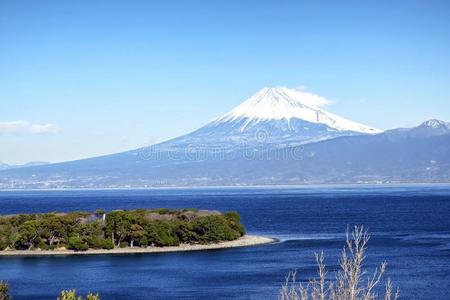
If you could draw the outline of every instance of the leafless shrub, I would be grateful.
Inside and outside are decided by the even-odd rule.
[[[375,291],[375,289],[380,283],[386,268],[386,262],[383,262],[370,276],[363,268],[363,263],[365,259],[365,251],[370,237],[366,229],[362,226],[356,226],[350,235],[348,228],[346,234],[346,245],[343,250],[340,261],[340,269],[333,280],[327,280],[327,273],[324,262],[324,253],[316,254],[316,260],[318,267],[318,279],[311,279],[306,286],[296,280],[296,272],[291,272],[287,275],[286,280],[280,290],[279,295],[279,300],[382,300],[396,300],[399,295],[398,288],[394,294],[391,280],[388,278],[383,296],[379,297]]]

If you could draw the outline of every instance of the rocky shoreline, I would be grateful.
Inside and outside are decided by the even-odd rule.
[[[232,241],[228,241],[212,244],[183,244],[179,246],[155,247],[149,247],[145,248],[135,247],[115,248],[110,250],[102,249],[89,249],[85,251],[76,251],[64,249],[65,250],[8,250],[0,251],[0,256],[47,256],[70,255],[97,255],[120,254],[132,254],[155,253],[177,252],[184,251],[196,251],[207,250],[222,249],[240,247],[253,246],[272,243],[276,242],[276,239],[260,236],[247,235]]]

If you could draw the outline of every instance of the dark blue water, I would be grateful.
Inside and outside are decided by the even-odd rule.
[[[450,281],[450,186],[427,186],[303,188],[184,189],[79,191],[62,191],[0,192],[0,214],[60,211],[107,209],[154,208],[158,207],[181,208],[193,207],[226,211],[238,210],[249,233],[276,237],[280,239],[279,243],[261,246],[211,251],[182,253],[72,257],[18,257],[0,258],[0,278],[9,281],[14,299],[54,299],[61,289],[76,288],[79,292],[98,291],[106,299],[276,299],[279,288],[289,270],[296,270],[301,281],[315,275],[314,253],[323,249],[329,269],[337,268],[338,255],[344,244],[344,232],[347,224],[365,224],[372,234],[368,249],[367,268],[372,271],[383,259],[388,261],[387,274],[401,290],[401,299],[449,299]]]

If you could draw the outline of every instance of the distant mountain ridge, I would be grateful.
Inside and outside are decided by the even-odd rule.
[[[404,135],[408,137],[415,137],[419,138],[422,137],[437,136],[446,134],[450,134],[450,123],[435,119],[431,119],[422,123],[418,126],[413,128],[402,128],[386,131],[387,134],[392,135]]]
[[[11,165],[4,163],[0,162],[0,170],[12,169],[25,167],[36,166],[40,166],[50,164],[49,162],[39,161],[32,161],[34,162],[30,162],[20,165]]]

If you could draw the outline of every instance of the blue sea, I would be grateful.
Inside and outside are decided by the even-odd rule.
[[[369,228],[371,234],[365,266],[370,273],[384,260],[388,261],[387,275],[400,290],[401,299],[449,299],[450,283],[450,185],[404,185],[400,186],[358,186],[263,188],[218,188],[184,189],[38,191],[0,191],[0,214],[80,210],[85,211],[142,208],[198,208],[224,211],[237,210],[249,234],[263,235],[277,238],[280,242],[260,246],[197,252],[154,254],[49,257],[0,257],[0,278],[9,282],[13,299],[56,299],[59,290],[73,288],[82,293],[90,291],[100,292],[102,299],[277,299],[279,288],[290,270],[296,270],[298,279],[305,280],[316,275],[314,253],[324,250],[326,264],[330,271],[338,268],[338,257],[343,247],[346,227],[361,224]]]

